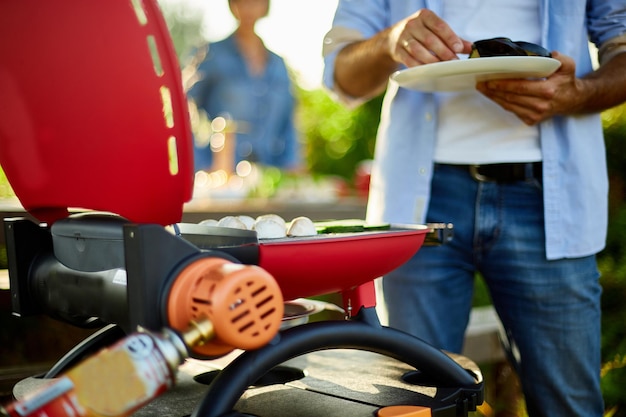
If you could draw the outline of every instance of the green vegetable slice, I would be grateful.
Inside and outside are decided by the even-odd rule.
[[[318,232],[323,234],[334,233],[353,233],[369,231],[386,230],[390,230],[390,224],[386,223],[368,223],[364,220],[358,219],[346,219],[342,220],[334,220],[315,222],[315,225]]]

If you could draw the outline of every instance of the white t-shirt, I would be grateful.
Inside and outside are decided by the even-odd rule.
[[[441,163],[464,164],[479,164],[509,162],[533,162],[542,160],[537,126],[527,126],[512,113],[505,110],[475,90],[456,93],[436,93],[439,104],[438,134],[434,161]],[[443,17],[459,36],[470,41],[498,37],[507,37],[513,40],[540,43],[540,22],[538,1],[518,0],[444,0]],[[466,55],[459,59],[467,59]]]

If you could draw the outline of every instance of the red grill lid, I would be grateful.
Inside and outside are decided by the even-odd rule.
[[[0,2],[0,163],[24,208],[41,221],[51,223],[67,215],[68,207],[114,212],[134,222],[168,224],[180,221],[184,203],[191,198],[193,182],[192,143],[186,102],[178,64],[165,23],[154,0],[63,0],[51,1],[22,0]]]

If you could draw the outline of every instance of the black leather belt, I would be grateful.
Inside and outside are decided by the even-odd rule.
[[[480,182],[494,182],[507,183],[535,179],[542,182],[542,162],[535,162],[533,163],[504,163],[496,164],[474,165],[445,164],[445,165],[465,170],[470,174],[473,179]]]

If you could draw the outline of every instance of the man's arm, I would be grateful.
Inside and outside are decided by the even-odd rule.
[[[389,76],[403,64],[409,67],[429,63],[457,59],[457,53],[468,53],[471,49],[471,43],[459,38],[446,23],[433,12],[427,9],[423,9],[368,39],[356,42],[345,47],[338,53],[335,63],[334,75],[337,86],[344,92],[354,97],[362,97],[373,96],[383,91],[386,86]]]
[[[334,71],[335,83],[345,93],[353,97],[365,97],[374,96],[382,92],[386,87],[389,76],[398,68],[398,63],[391,58],[386,45],[388,37],[388,29],[366,40],[356,42],[348,45],[339,52],[335,61]]]
[[[626,102],[626,51],[615,56],[596,70],[585,77],[582,80],[586,85],[587,96],[576,113],[600,112]]]

